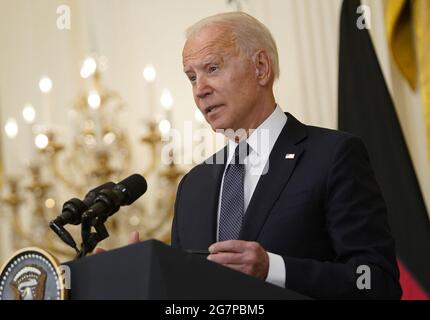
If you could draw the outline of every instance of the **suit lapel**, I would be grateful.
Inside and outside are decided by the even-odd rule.
[[[201,213],[198,217],[200,219],[199,226],[196,230],[190,230],[191,233],[196,235],[195,239],[202,239],[201,247],[206,248],[213,243],[216,242],[217,222],[217,218],[218,206],[221,183],[227,157],[227,148],[225,147],[208,159],[204,165],[204,170],[209,170],[209,172],[203,174],[203,177],[207,177],[209,180],[202,181],[203,185],[200,186],[203,192],[199,192],[202,196],[202,198],[195,202],[201,205],[197,208],[194,209]],[[197,237],[196,233],[200,234]]]
[[[286,124],[282,130],[273,148],[269,157],[268,170],[266,174],[261,176],[259,180],[250,202],[245,215],[240,238],[241,240],[254,241],[258,238],[259,233],[265,222],[267,217],[288,181],[301,156],[304,151],[304,146],[299,143],[307,137],[306,127],[291,115],[287,113],[288,119]],[[287,154],[294,154],[294,158],[286,159]]]

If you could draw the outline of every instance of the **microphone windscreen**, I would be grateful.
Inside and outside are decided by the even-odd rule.
[[[125,198],[122,205],[130,205],[135,201],[147,191],[147,183],[144,177],[138,174],[133,174],[118,183],[115,189],[119,189],[121,192],[125,193]]]

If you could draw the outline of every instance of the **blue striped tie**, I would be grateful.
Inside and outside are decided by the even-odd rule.
[[[218,237],[219,241],[238,239],[241,230],[244,213],[244,183],[245,169],[244,160],[249,153],[249,146],[245,141],[236,147],[234,157],[228,166],[225,173],[223,183],[222,190]]]

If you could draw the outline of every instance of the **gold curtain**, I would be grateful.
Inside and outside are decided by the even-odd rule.
[[[424,111],[424,119],[426,131],[428,157],[430,161],[430,0],[387,0],[385,14],[385,21],[389,46],[395,62],[412,89],[416,90],[417,82],[421,92]]]

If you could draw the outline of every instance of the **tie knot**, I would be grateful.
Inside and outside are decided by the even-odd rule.
[[[245,141],[242,141],[244,142],[239,143],[236,147],[234,155],[233,164],[244,164],[244,162],[246,158],[249,154],[250,152],[250,148],[249,144]]]

